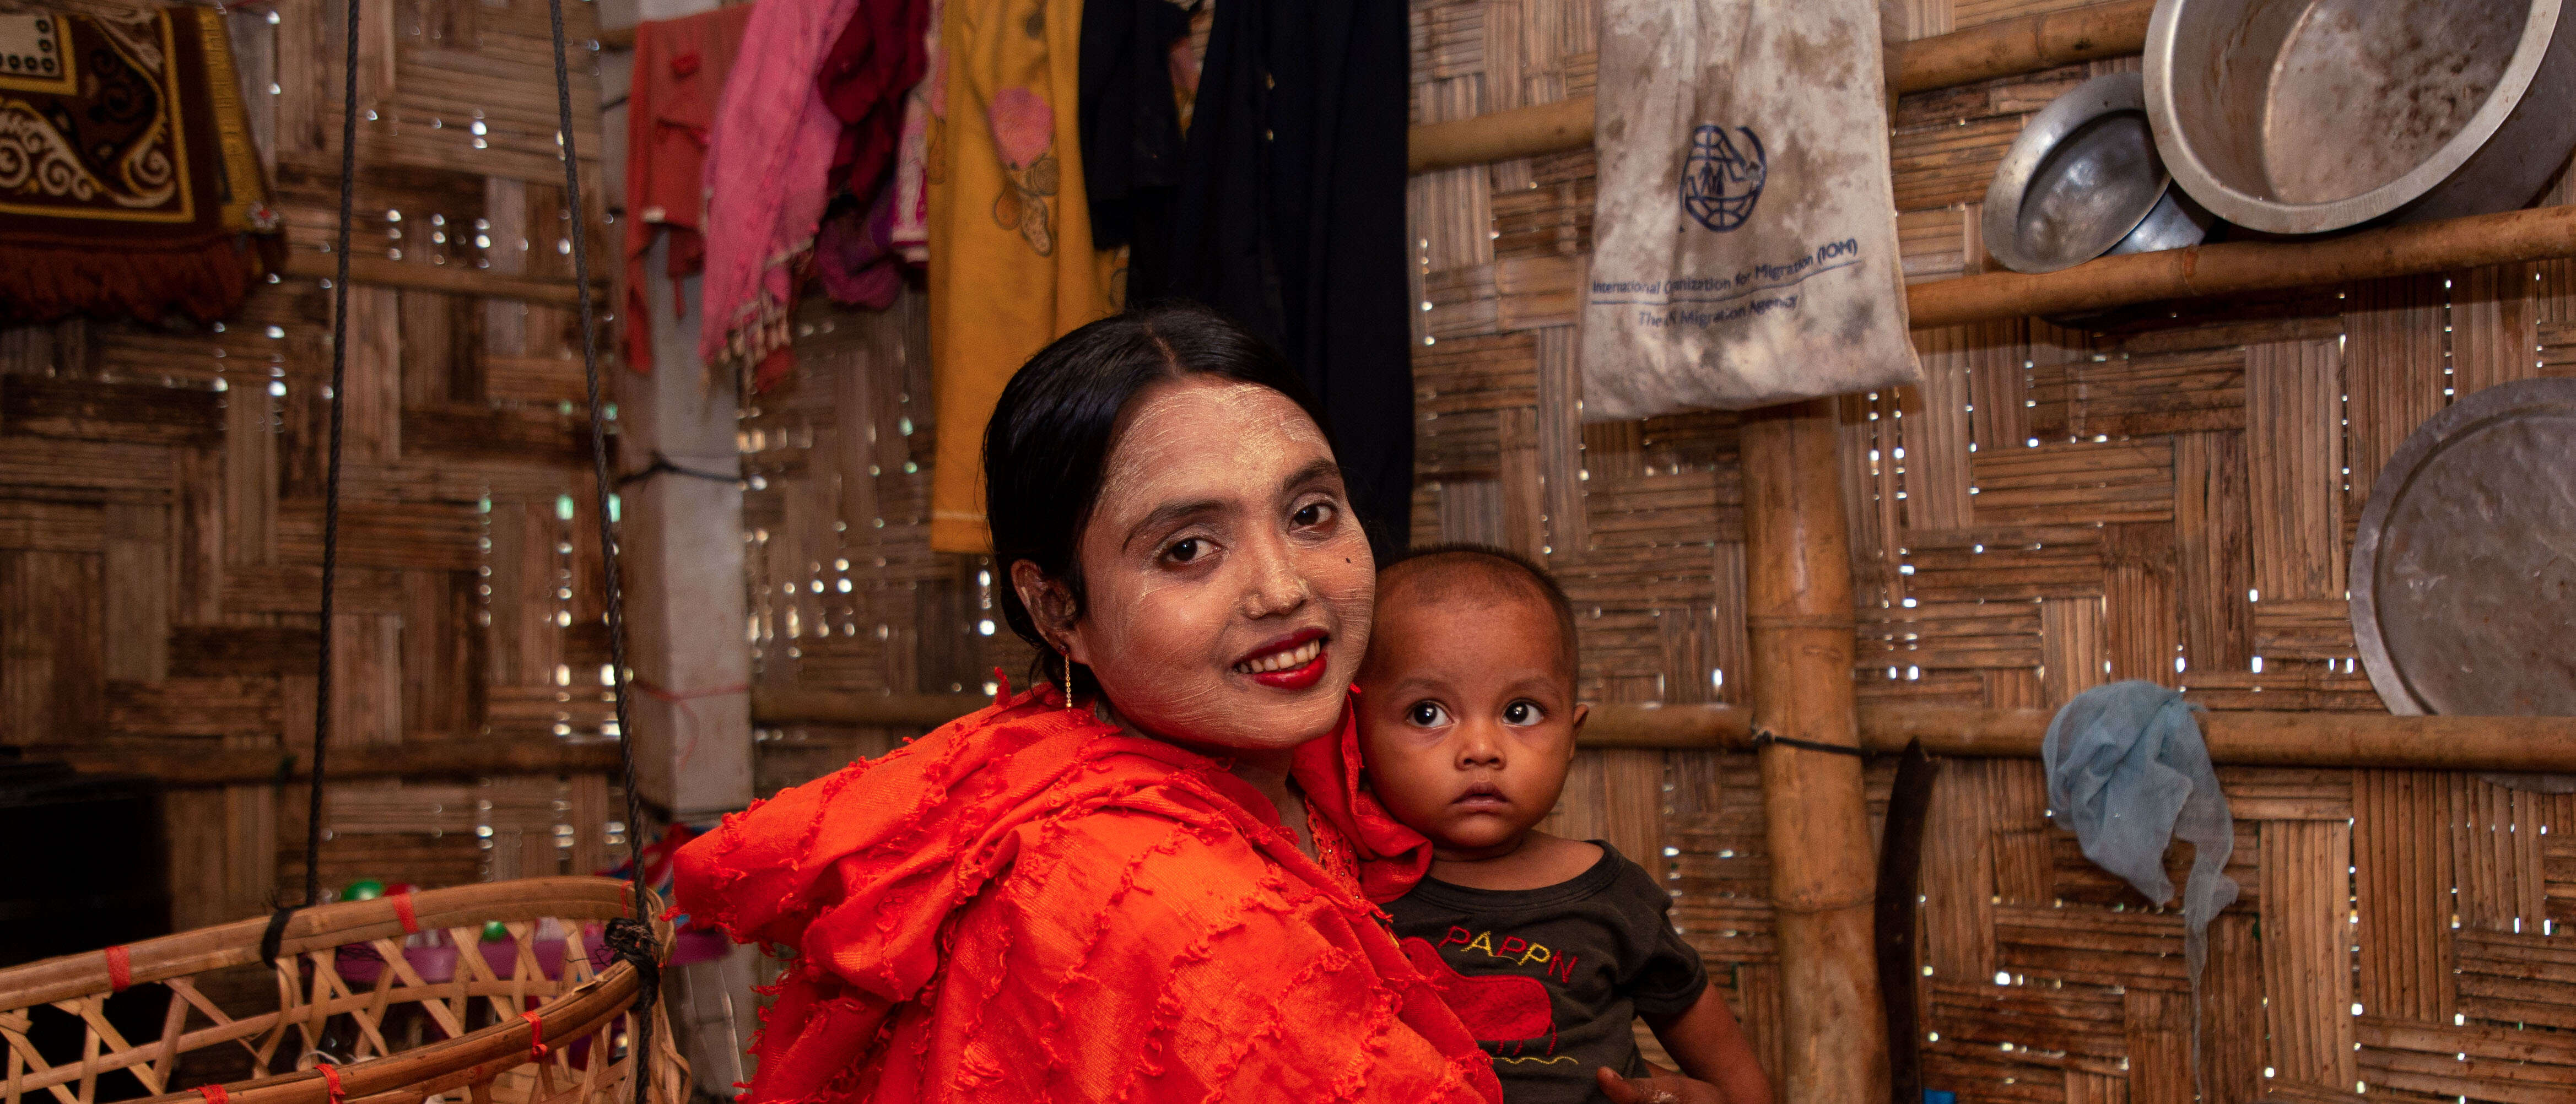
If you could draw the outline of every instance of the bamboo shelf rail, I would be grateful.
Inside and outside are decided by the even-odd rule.
[[[2214,762],[2244,766],[2558,772],[2576,771],[2576,717],[2401,716],[2315,712],[2209,711],[2195,716]],[[1863,743],[1869,750],[1895,752],[1916,737],[1934,754],[1970,757],[2036,757],[2053,712],[2048,710],[1993,710],[1914,706],[1888,706],[1862,710]]]
[[[2196,717],[2215,763],[2252,766],[2576,773],[2576,717],[2399,716],[2316,712],[2208,711]],[[2053,711],[2041,709],[1997,710],[1947,707],[1863,705],[1858,713],[1862,748],[1892,755],[1917,738],[1934,755],[1989,758],[2037,758]],[[1750,710],[1723,704],[1595,704],[1581,737],[1582,746],[1596,748],[1753,750]],[[897,727],[933,726],[990,703],[979,694],[846,695],[805,691],[755,691],[754,724],[769,726],[804,723]]]
[[[2288,242],[2240,242],[2101,258],[2069,269],[2041,275],[2000,272],[1915,284],[1907,290],[1912,327],[1928,328],[2015,317],[2101,309],[2150,302],[2303,287],[2576,256],[2576,206],[2558,206],[2369,230],[2327,240]]]
[[[2246,766],[2562,772],[2576,771],[2576,717],[2399,716],[2316,712],[2208,711],[2195,716],[2214,762]],[[1931,754],[1960,757],[2037,758],[2054,711],[1880,705],[1860,708],[1861,747],[1873,753],[1895,754],[1917,738]],[[1586,746],[1751,750],[1749,711],[1727,705],[1595,706],[1583,736]]]

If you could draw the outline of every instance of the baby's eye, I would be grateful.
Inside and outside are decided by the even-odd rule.
[[[1423,701],[1407,707],[1406,719],[1415,726],[1427,728],[1445,726],[1449,721],[1449,717],[1444,708],[1435,702]]]
[[[1535,725],[1543,718],[1543,711],[1534,703],[1524,700],[1511,702],[1502,712],[1503,719],[1508,725],[1521,726]]]

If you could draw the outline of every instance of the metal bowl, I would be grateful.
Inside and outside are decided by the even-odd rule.
[[[2023,128],[1995,174],[1984,203],[1981,227],[1987,250],[2008,268],[2025,273],[2053,272],[2105,255],[2177,248],[2200,243],[2212,219],[2173,187],[2152,142],[2140,74],[2124,73],[2098,77],[2055,99]]]
[[[2150,22],[2144,61],[2146,98],[2156,143],[2180,187],[2222,219],[2259,231],[2290,234],[2329,231],[2379,219],[2410,222],[2514,209],[2530,202],[2566,161],[2576,138],[2576,2],[2557,0],[2159,0]]]

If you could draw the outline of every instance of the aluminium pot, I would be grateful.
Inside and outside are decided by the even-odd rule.
[[[2276,235],[2318,233],[2374,222],[2415,222],[2515,209],[2532,202],[2567,161],[2576,132],[2576,0],[2159,0],[2149,24],[2143,82],[2156,144],[2180,188],[2223,220]]]

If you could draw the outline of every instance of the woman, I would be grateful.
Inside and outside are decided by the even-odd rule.
[[[1039,650],[1038,684],[904,747],[758,804],[679,854],[677,896],[681,909],[793,954],[758,1044],[752,1102],[966,1100],[1368,1100],[1497,1104],[1489,1059],[1396,948],[1369,900],[1396,896],[1418,878],[1428,850],[1361,790],[1345,698],[1368,639],[1374,568],[1312,399],[1277,354],[1227,322],[1196,308],[1165,308],[1106,318],[1067,335],[1033,358],[1006,387],[986,434],[987,507],[1007,622]],[[1649,1100],[1671,1087],[1639,1083],[1617,1094]]]

